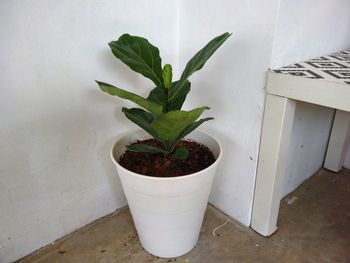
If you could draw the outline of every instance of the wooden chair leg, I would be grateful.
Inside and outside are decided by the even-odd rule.
[[[253,206],[251,226],[254,230],[264,236],[270,236],[277,228],[277,221],[279,208],[281,197],[281,190],[286,165],[287,154],[294,116],[296,101],[291,99],[286,98],[273,95],[267,94],[265,105],[264,115],[260,147]]]
[[[329,142],[326,156],[324,164],[324,167],[332,171],[337,172],[341,170],[343,165],[346,152],[349,143],[350,135],[350,112],[340,110],[336,110],[335,116],[334,118],[333,125]]]

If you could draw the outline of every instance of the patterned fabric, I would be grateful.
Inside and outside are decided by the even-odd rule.
[[[323,56],[303,62],[284,67],[273,71],[277,73],[282,73],[291,75],[315,79],[322,79],[349,84],[350,86],[350,50],[345,51],[341,51],[327,56]]]

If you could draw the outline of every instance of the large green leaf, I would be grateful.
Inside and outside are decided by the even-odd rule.
[[[204,47],[194,55],[192,59],[188,62],[182,74],[180,79],[183,80],[188,78],[193,72],[197,71],[203,67],[206,62],[212,55],[227,39],[231,34],[227,32],[223,34],[218,36],[213,39]]]
[[[136,94],[127,91],[116,87],[107,83],[96,81],[96,82],[99,86],[101,90],[111,95],[117,96],[121,98],[129,100],[135,103],[144,108],[150,112],[156,115],[162,114],[162,110],[163,106],[162,105],[150,100],[144,98]]]
[[[181,110],[183,104],[185,100],[187,95],[190,91],[191,90],[190,88],[191,84],[188,80],[182,83],[184,84],[183,88],[181,89],[179,94],[173,100],[168,102],[168,111]],[[163,88],[155,87],[149,94],[148,98],[146,99],[155,102],[164,106],[166,103],[166,96]],[[172,83],[172,89],[179,82],[177,81],[176,81]]]
[[[132,36],[128,34],[123,34],[117,41],[113,41],[109,43],[109,45],[114,55],[128,66],[133,70],[139,73],[153,81],[155,85],[159,87],[163,87],[163,83],[161,61],[158,48],[149,43],[147,39],[137,36]]]
[[[168,111],[181,110],[182,107],[187,95],[190,91],[191,89],[191,85],[190,81],[186,80],[182,83],[181,89],[179,89],[179,93],[173,99],[173,100],[168,101],[169,105]],[[172,88],[176,87],[178,81],[174,82]]]
[[[149,113],[141,109],[137,108],[132,108],[130,109],[123,107],[122,110],[126,117],[137,125],[143,129],[156,139],[161,142],[163,143],[162,139],[158,136],[157,132],[151,127],[151,123],[154,121],[154,117]]]
[[[194,72],[199,70],[203,67],[206,62],[213,54],[226,40],[231,34],[227,32],[223,34],[216,37],[212,40],[204,47],[193,56],[187,64],[182,74],[180,79],[174,87],[170,89],[169,94],[169,101],[173,101],[178,95],[183,94],[182,91],[186,86],[185,82]]]
[[[195,122],[189,124],[186,128],[182,130],[174,141],[174,143],[175,145],[180,142],[180,140],[197,128],[203,123],[210,120],[215,119],[211,117],[209,117],[207,118],[201,119]]]
[[[148,124],[151,124],[155,119],[155,117],[150,113],[142,109],[138,108],[133,108],[129,109],[124,107],[122,108],[122,112],[129,114],[132,114],[140,118]]]
[[[152,89],[147,98],[147,100],[155,102],[162,105],[165,105],[166,101],[166,96],[164,92],[164,89],[159,87],[154,87],[156,88]]]
[[[178,137],[187,126],[195,121],[203,112],[205,110],[210,109],[207,107],[200,107],[202,108],[197,108],[190,111],[182,111],[178,110],[162,114],[154,120],[151,124],[151,128],[155,130],[159,138],[160,138],[170,146],[173,147],[173,143],[175,142]]]

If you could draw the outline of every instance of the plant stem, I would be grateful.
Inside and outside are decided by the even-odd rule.
[[[169,106],[168,99],[169,90],[167,88],[163,88],[163,89],[165,96],[166,99],[165,100],[164,110],[166,114],[169,110]]]

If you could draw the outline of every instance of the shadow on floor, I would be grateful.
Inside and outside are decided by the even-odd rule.
[[[262,237],[249,228],[242,226],[232,219],[228,224],[216,231],[216,236],[212,236],[213,229],[226,221],[228,217],[209,205],[207,210],[198,244],[191,252],[181,257],[172,259],[163,259],[150,255],[141,247],[128,209],[124,208],[89,225],[59,240],[54,244],[39,250],[17,262],[25,263],[84,262],[114,263],[179,262],[193,263],[250,262],[338,262],[350,262],[350,170],[343,169],[340,173],[334,173],[321,169],[305,182],[295,191],[282,200],[278,224],[279,228],[275,234],[268,238]]]

